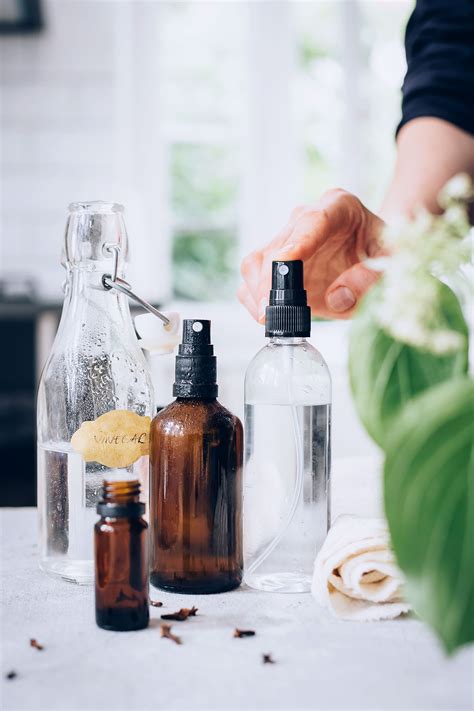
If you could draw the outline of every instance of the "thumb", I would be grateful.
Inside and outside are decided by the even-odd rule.
[[[327,290],[325,296],[326,304],[329,310],[345,318],[351,316],[359,301],[373,284],[377,282],[381,275],[380,273],[368,268],[361,263],[358,263],[343,272],[330,286]]]

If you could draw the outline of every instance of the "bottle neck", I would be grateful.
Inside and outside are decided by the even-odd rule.
[[[114,290],[106,289],[103,284],[103,276],[106,272],[102,269],[92,270],[75,266],[77,267],[68,269],[68,275],[66,285],[66,297],[69,297],[69,301],[75,304],[79,300],[85,299],[86,302],[92,304],[109,304],[111,309],[118,305],[123,304],[127,305],[127,297],[123,294]]]
[[[273,345],[298,345],[306,343],[307,339],[304,337],[271,337],[269,342]]]
[[[124,481],[121,480],[115,481],[104,480],[103,489],[103,499],[104,503],[111,503],[124,505],[131,503],[135,503],[139,501],[140,489],[140,483],[138,480]]]
[[[180,396],[176,398],[176,402],[184,404],[200,403],[211,404],[217,402],[217,397],[184,397]]]
[[[108,321],[113,320],[118,324],[125,318],[131,323],[130,314],[126,296],[105,289],[102,280],[104,275],[116,275],[122,278],[127,263],[128,241],[123,215],[123,207],[114,203],[94,202],[86,203],[75,203],[71,205],[66,230],[63,254],[63,262],[67,270],[67,278],[63,317],[66,310],[69,318],[73,310],[75,318],[69,320],[83,323],[86,329],[98,321],[103,328],[103,315]]]
[[[100,328],[108,330],[112,327],[119,328],[123,338],[134,338],[134,330],[128,300],[126,296],[114,290],[106,290],[102,283],[103,270],[92,271],[78,267],[74,267],[68,271],[64,302],[61,321],[61,330],[66,327],[69,333],[74,328],[80,328],[82,336],[88,331]]]
[[[120,518],[139,517],[144,513],[145,505],[139,501],[140,491],[140,484],[138,480],[122,481],[105,480],[103,485],[102,498],[97,507],[97,512],[104,518]]]

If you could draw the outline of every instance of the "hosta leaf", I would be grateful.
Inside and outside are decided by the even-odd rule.
[[[372,438],[383,448],[394,422],[407,402],[426,389],[453,377],[467,372],[468,330],[457,298],[447,286],[439,282],[440,298],[439,308],[441,321],[446,327],[463,334],[465,346],[456,352],[441,356],[395,340],[377,324],[374,307],[384,286],[382,281],[368,293],[361,305],[351,331],[349,361],[351,386],[357,410],[362,421]]]
[[[396,423],[386,448],[385,476],[385,507],[395,554],[407,581],[407,594],[418,614],[433,627],[449,652],[466,643],[474,641],[474,382],[466,376],[441,384],[421,395],[406,407]]]

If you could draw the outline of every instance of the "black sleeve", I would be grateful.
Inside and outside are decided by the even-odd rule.
[[[407,26],[405,40],[406,55],[408,67],[403,86],[402,119],[397,130],[414,118],[426,116],[441,118],[474,135],[474,0],[418,0]]]

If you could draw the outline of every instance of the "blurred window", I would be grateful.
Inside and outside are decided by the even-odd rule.
[[[208,1],[124,0],[120,2],[43,0],[44,31],[30,36],[14,35],[0,43],[0,72],[3,198],[0,219],[0,276],[34,278],[39,296],[54,301],[61,299],[62,270],[59,261],[66,206],[70,201],[102,198],[125,203],[132,258],[126,275],[145,297],[163,303],[171,298],[229,302],[238,286],[240,257],[271,239],[285,223],[294,205],[314,200],[328,188],[339,185],[356,193],[376,211],[392,168],[395,150],[394,131],[400,115],[400,88],[404,71],[403,31],[413,2],[408,0]],[[9,1],[10,15],[22,3]]]
[[[201,300],[228,300],[235,292],[237,285],[239,202],[241,176],[239,149],[242,140],[239,129],[242,107],[242,97],[245,8],[239,3],[200,3],[168,3],[164,7],[161,35],[161,73],[164,83],[162,94],[165,139],[168,144],[170,217],[172,248],[172,287],[175,298]]]
[[[225,300],[233,295],[238,282],[238,262],[243,253],[271,239],[295,202],[312,201],[328,188],[337,185],[354,191],[376,211],[392,169],[395,149],[394,132],[400,113],[400,88],[405,68],[403,34],[413,1],[345,0],[339,2],[321,0],[317,2],[215,3],[166,3],[163,14],[161,72],[164,83],[162,102],[169,161],[173,288],[175,297],[202,300]]]

